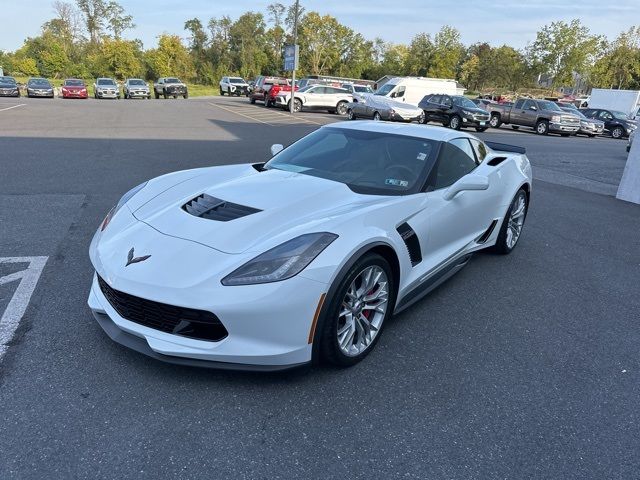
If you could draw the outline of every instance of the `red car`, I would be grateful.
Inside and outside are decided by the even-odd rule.
[[[66,79],[64,82],[61,90],[63,98],[77,98],[88,99],[88,92],[87,87],[83,80],[77,79]]]

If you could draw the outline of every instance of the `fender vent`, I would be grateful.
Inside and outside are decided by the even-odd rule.
[[[499,221],[494,219],[491,223],[487,230],[476,240],[476,243],[481,244],[483,244],[489,239],[493,232],[498,222]]]
[[[412,266],[416,266],[418,264],[422,261],[421,249],[418,237],[414,230],[413,230],[406,222],[397,227],[397,230],[404,242],[408,251]]]
[[[495,157],[491,159],[487,164],[491,166],[496,166],[506,160],[506,157]]]
[[[194,216],[206,219],[226,222],[232,220],[256,213],[262,210],[221,200],[206,194],[202,194],[183,205],[182,209]]]

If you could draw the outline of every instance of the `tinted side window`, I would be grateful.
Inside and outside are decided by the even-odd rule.
[[[429,190],[445,188],[453,184],[459,179],[472,171],[476,168],[476,159],[452,143],[456,141],[455,140],[450,143],[443,143],[440,152],[437,163],[431,175],[428,188]],[[468,143],[468,140],[464,139]]]
[[[522,99],[518,99],[515,104],[514,108],[518,109],[522,109],[523,108],[524,100]]]
[[[475,153],[476,159],[478,164],[482,163],[486,157],[488,152],[484,143],[479,141],[475,139],[470,139],[471,144]]]
[[[447,96],[442,96],[441,102],[444,106],[451,107],[452,107],[453,103],[451,98]]]
[[[396,98],[400,98],[404,97],[406,91],[406,87],[402,86],[400,86],[396,94]]]
[[[440,104],[441,98],[441,96],[439,95],[433,95],[429,98],[429,102],[432,103],[436,104]]]
[[[526,100],[523,105],[522,109],[526,110],[530,110],[532,106],[535,106],[535,103],[531,100]]]
[[[599,115],[599,118],[603,120],[609,120],[613,119],[613,116],[607,111],[601,111]]]

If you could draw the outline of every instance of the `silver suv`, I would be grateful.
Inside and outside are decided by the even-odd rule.
[[[110,78],[98,78],[93,85],[94,91],[94,98],[98,99],[109,98],[113,98],[120,99],[120,90],[118,85],[114,79]]]
[[[149,99],[151,96],[150,90],[148,84],[144,80],[136,78],[129,78],[124,82],[123,89],[123,94],[125,99],[131,99],[136,97]]]

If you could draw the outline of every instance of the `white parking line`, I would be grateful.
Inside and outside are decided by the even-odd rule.
[[[0,286],[15,281],[20,281],[16,290],[8,304],[4,313],[0,319],[0,361],[5,354],[22,317],[25,312],[48,257],[44,256],[37,256],[33,257],[0,257],[0,263],[27,263],[29,264],[26,270],[22,270],[8,275],[0,277]]]
[[[243,104],[236,104],[229,102],[223,102],[217,103],[209,102],[210,105],[216,106],[229,112],[234,113],[265,124],[273,126],[270,122],[281,124],[285,123],[292,124],[299,124],[302,122],[321,126],[325,123],[320,123],[297,114],[292,117],[290,113],[286,113],[275,110],[259,109],[255,105]],[[227,106],[225,107],[219,103],[223,103]],[[267,120],[262,122],[262,119]]]
[[[3,111],[9,110],[20,107],[27,105],[25,104],[19,104],[9,107],[0,109],[0,112]]]

